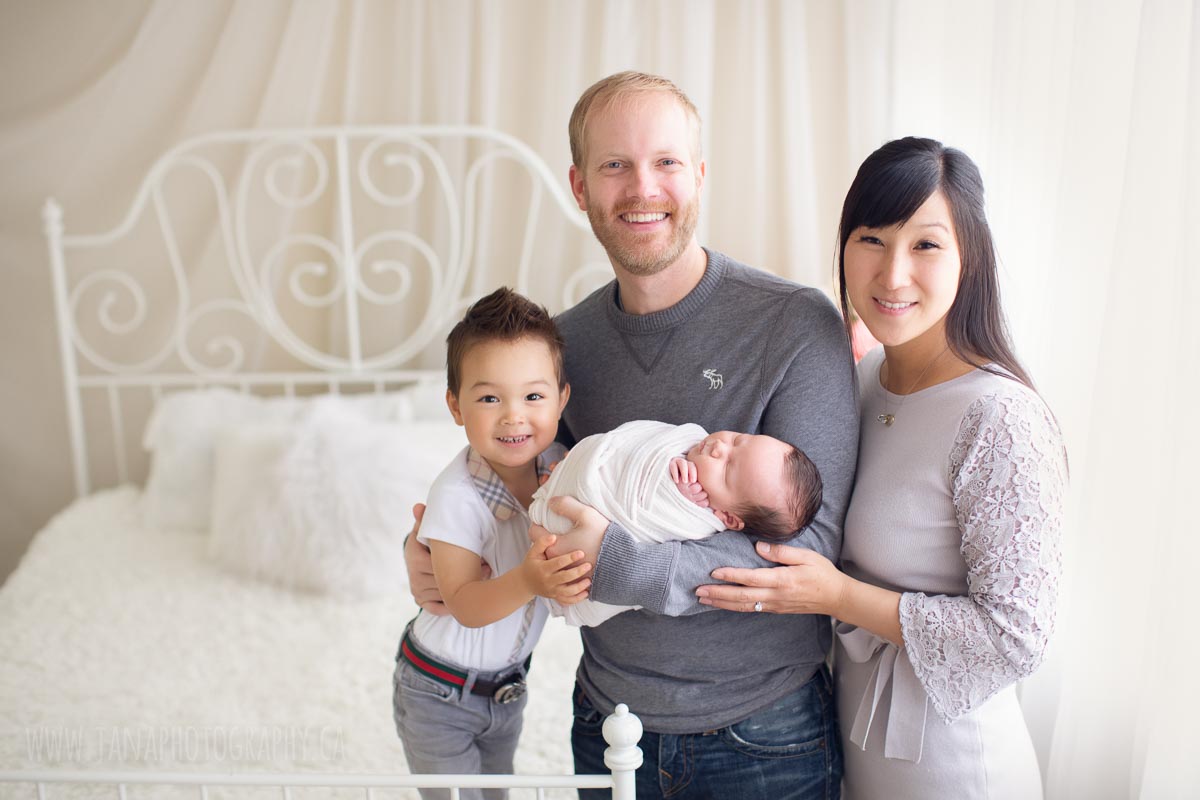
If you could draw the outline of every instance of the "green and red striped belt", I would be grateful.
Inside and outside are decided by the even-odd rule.
[[[402,658],[412,665],[420,673],[438,682],[461,689],[466,685],[468,673],[456,667],[440,662],[422,651],[417,645],[410,633],[406,631],[399,648],[398,658]],[[521,667],[493,680],[482,680],[477,677],[470,690],[472,694],[488,697],[500,704],[508,704],[518,700],[528,691],[524,676],[532,663],[529,655]]]

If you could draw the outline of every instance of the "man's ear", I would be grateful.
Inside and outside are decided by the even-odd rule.
[[[729,530],[739,531],[744,529],[745,525],[744,521],[736,514],[732,512],[728,512],[714,509],[714,512],[720,522]]]
[[[447,388],[446,395],[446,403],[457,425],[463,426],[464,423],[459,405],[458,399],[452,391]]]
[[[578,207],[583,211],[587,212],[586,195],[584,185],[584,178],[582,173],[578,167],[573,164],[569,170],[569,180],[572,192],[576,200]]]
[[[699,164],[697,175],[696,186],[697,192],[701,194],[706,174],[706,162],[702,159]]]

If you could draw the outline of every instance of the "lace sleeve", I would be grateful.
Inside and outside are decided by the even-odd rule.
[[[950,455],[948,476],[962,538],[961,553],[967,566],[968,596],[958,597],[905,593],[900,602],[900,619],[908,657],[939,715],[948,722],[974,709],[998,691],[1033,672],[1041,662],[1054,622],[1061,564],[1060,537],[1067,473],[1065,453],[1057,425],[1038,396],[1022,391],[984,397],[972,404],[964,415]]]

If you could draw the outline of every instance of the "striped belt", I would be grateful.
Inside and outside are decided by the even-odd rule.
[[[468,672],[441,662],[428,655],[419,648],[409,632],[406,632],[401,642],[397,658],[403,658],[419,672],[432,679],[441,683],[462,689],[467,683]],[[497,703],[506,704],[519,700],[528,690],[524,677],[532,662],[529,655],[522,666],[493,680],[482,680],[477,677],[470,689],[470,693],[481,696],[489,697]]]

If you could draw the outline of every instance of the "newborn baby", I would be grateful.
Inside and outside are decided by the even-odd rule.
[[[673,425],[652,421],[631,421],[606,434],[591,435],[578,443],[534,496],[529,511],[531,519],[556,534],[568,532],[571,522],[547,509],[549,497],[568,494],[593,507],[641,541],[652,542],[702,538],[726,529],[741,531],[774,541],[785,541],[810,523],[821,503],[821,479],[814,465],[799,449],[772,437],[724,431],[709,434],[697,424]],[[564,609],[554,609],[573,625],[594,625],[632,607],[614,606],[587,600]]]

